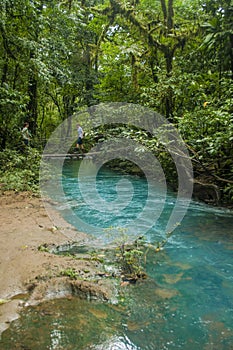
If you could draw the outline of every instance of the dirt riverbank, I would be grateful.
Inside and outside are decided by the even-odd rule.
[[[59,256],[43,251],[38,250],[39,246],[46,244],[58,245],[75,242],[82,242],[87,236],[83,233],[78,232],[58,215],[56,222],[58,226],[54,227],[44,208],[42,199],[26,193],[8,192],[0,195],[0,204],[1,208],[0,215],[0,333],[7,328],[10,322],[17,317],[20,309],[26,305],[37,303],[50,297],[76,295],[83,297],[87,294],[96,298],[107,299],[111,297],[112,288],[109,288],[109,281],[103,278],[103,272],[101,264],[97,260],[85,259],[76,260],[70,257]],[[71,268],[80,278],[76,280],[71,280],[66,276],[61,277],[61,272]]]

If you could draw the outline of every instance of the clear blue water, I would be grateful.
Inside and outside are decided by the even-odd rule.
[[[68,166],[64,168],[63,175],[63,187],[65,194],[61,205],[57,206],[68,222],[75,226],[81,231],[87,232],[96,237],[102,237],[103,242],[109,241],[114,241],[118,233],[113,230],[111,238],[108,230],[104,231],[110,227],[125,227],[127,233],[130,237],[135,238],[146,233],[147,240],[154,242],[156,239],[161,240],[164,234],[167,223],[173,209],[175,202],[175,196],[171,193],[164,192],[163,185],[155,181],[149,188],[146,179],[114,172],[106,168],[101,168],[96,177],[96,168],[91,161],[87,161],[86,175],[82,178],[82,181],[78,181],[77,175],[79,168],[79,162],[70,162]],[[55,191],[52,190],[53,194],[55,200],[60,200],[59,196],[54,195]],[[116,201],[119,197],[119,202]],[[148,195],[150,189],[150,195]]]
[[[26,310],[20,319],[12,323],[10,329],[3,333],[0,349],[81,349],[110,350],[126,349],[135,350],[173,349],[196,350],[233,350],[233,215],[231,211],[212,207],[196,202],[191,202],[185,217],[173,234],[164,249],[158,253],[150,252],[147,258],[146,270],[149,277],[141,282],[121,288],[121,297],[118,305],[81,301],[76,299],[52,301]],[[134,188],[132,202],[122,211],[113,214],[105,211],[92,210],[83,200],[77,181],[78,162],[68,162],[64,170],[63,185],[67,201],[57,206],[66,219],[80,229],[89,232],[94,238],[109,239],[102,231],[110,226],[120,227],[130,220],[134,220],[145,204],[148,191],[148,186],[145,179],[126,176]],[[124,176],[103,168],[98,174],[96,186],[102,198],[111,201],[117,198],[116,184]],[[165,205],[158,221],[146,232],[146,238],[149,242],[154,243],[164,238],[164,228],[175,203],[175,196],[171,193],[167,193]],[[162,196],[159,185],[153,189],[156,193],[154,206]],[[87,176],[85,187],[87,191],[93,191],[90,180]],[[141,227],[129,234],[136,235],[144,231]],[[82,219],[77,221],[76,216]],[[93,226],[98,226],[94,231]]]

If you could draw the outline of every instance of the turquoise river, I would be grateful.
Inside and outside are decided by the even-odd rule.
[[[183,220],[173,233],[163,250],[155,254],[150,253],[146,262],[147,279],[132,285],[124,286],[119,303],[105,303],[81,300],[74,298],[53,300],[34,307],[29,307],[23,311],[20,318],[12,323],[9,329],[4,332],[0,341],[0,349],[5,350],[21,349],[39,350],[43,349],[56,350],[171,350],[233,350],[233,211],[218,208],[194,201],[192,201]],[[148,187],[146,179],[125,175],[101,168],[96,179],[96,187],[103,199],[110,202],[116,199],[117,193],[116,188],[118,181],[124,178],[132,183],[133,189],[132,199],[125,209],[116,215],[108,212],[90,208],[83,199],[77,181],[78,161],[66,161],[63,173],[63,186],[67,201],[57,205],[64,218],[80,230],[84,230],[96,239],[107,239],[102,228],[121,227],[130,220],[134,220],[142,209],[146,202]],[[153,244],[163,239],[164,227],[175,204],[175,195],[170,191],[166,196],[165,206],[158,220],[146,233],[145,239]],[[85,189],[91,193],[90,178],[86,177]],[[143,235],[143,228],[135,228],[135,233]],[[75,220],[74,214],[82,219],[83,225]],[[159,202],[160,190],[158,186],[156,198]],[[73,215],[66,207],[72,208]],[[125,195],[121,187],[121,196]],[[150,205],[157,206],[156,202]],[[90,162],[90,168],[94,165]],[[55,194],[54,198],[59,202]]]

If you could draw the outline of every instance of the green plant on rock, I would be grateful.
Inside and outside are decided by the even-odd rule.
[[[43,252],[50,252],[48,247],[46,243],[45,244],[41,244],[38,248],[38,251]]]
[[[152,243],[146,242],[143,236],[140,236],[133,241],[134,242],[129,242],[129,237],[127,234],[127,229],[120,227],[115,228],[111,227],[106,230],[110,236],[114,236],[118,234],[115,240],[116,246],[115,251],[117,262],[120,268],[121,277],[124,281],[128,281],[134,283],[138,280],[147,278],[147,273],[146,275],[145,268],[147,259],[147,255],[149,252],[156,253],[160,252],[164,247],[167,243],[173,232],[167,232],[163,240],[156,242]]]
[[[69,268],[65,269],[61,271],[60,270],[60,275],[63,276],[64,276],[68,277],[72,279],[76,279],[78,278],[78,274],[76,270],[73,268]]]
[[[134,244],[130,245],[126,245],[124,244],[119,247],[118,248],[119,252],[118,257],[118,261],[120,265],[122,273],[122,278],[131,281],[135,281],[141,278],[145,278],[146,274],[142,266],[142,258],[144,254],[145,253],[141,250],[136,248]]]
[[[106,231],[110,237],[115,237],[114,242],[116,245],[115,251],[118,265],[119,265],[121,273],[122,280],[127,280],[131,282],[137,282],[135,281],[142,278],[146,278],[146,274],[143,267],[143,259],[145,248],[143,237],[140,237],[131,243],[129,243],[129,237],[127,234],[127,229],[120,227],[110,227],[104,231]]]

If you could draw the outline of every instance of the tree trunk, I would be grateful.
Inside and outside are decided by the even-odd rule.
[[[231,45],[230,52],[230,62],[231,68],[230,66],[231,72],[231,78],[233,81],[233,34],[230,34],[230,41]]]
[[[8,58],[6,57],[3,67],[2,71],[1,86],[3,86],[3,85],[6,81],[7,80],[8,64]]]
[[[174,25],[173,20],[174,15],[173,4],[173,0],[168,0],[168,12],[167,23],[167,27],[169,32],[173,29]]]
[[[91,73],[91,65],[90,48],[88,44],[84,53],[85,71],[85,97],[84,99],[87,106],[90,107],[93,103],[93,83]]]
[[[135,91],[138,91],[138,72],[136,63],[136,59],[134,54],[131,54],[131,64],[132,70],[131,74],[132,78],[132,84]]]
[[[67,120],[67,128],[64,133],[64,134],[66,137],[70,137],[72,134],[72,121],[73,107],[75,99],[75,96],[73,95],[65,95],[63,99],[64,109],[64,113],[63,120]]]
[[[17,88],[16,87],[16,85],[18,77],[19,64],[17,63],[15,66],[14,76],[13,85],[13,89]]]
[[[160,0],[161,4],[161,6],[163,14],[164,21],[164,25],[166,25],[167,21],[167,8],[165,0]]]
[[[37,123],[37,110],[38,106],[37,97],[37,80],[36,76],[34,72],[31,72],[28,83],[28,90],[29,100],[27,108],[28,112],[28,116],[27,121],[28,121],[30,125],[30,129],[33,135],[34,134],[36,133]]]

